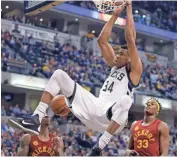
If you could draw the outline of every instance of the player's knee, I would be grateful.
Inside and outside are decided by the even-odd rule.
[[[133,102],[132,98],[130,96],[126,95],[125,95],[121,97],[121,99],[120,103],[121,107],[125,110],[129,110]]]
[[[62,74],[64,71],[60,69],[59,69],[55,70],[56,71],[52,74],[55,76],[59,76],[62,75]]]
[[[66,74],[67,76],[66,72],[60,69],[59,69],[55,71],[52,76],[53,77],[59,79],[57,78],[65,79]]]

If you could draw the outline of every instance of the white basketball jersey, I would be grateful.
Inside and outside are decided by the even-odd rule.
[[[71,105],[69,106],[74,115],[79,119],[88,127],[102,133],[105,131],[110,123],[110,120],[113,114],[112,111],[112,106],[116,105],[116,110],[118,110],[123,107],[119,104],[122,96],[126,95],[133,96],[133,90],[134,87],[129,78],[129,73],[128,68],[124,67],[121,68],[113,67],[101,90],[100,89],[100,94],[98,98],[77,84],[76,89],[74,92],[74,98]],[[121,131],[125,125],[126,122],[124,122],[118,131]],[[127,117],[128,119],[128,115],[127,113]]]
[[[108,77],[104,83],[100,91],[99,99],[101,99],[103,101],[108,101],[115,102],[119,100],[121,96],[125,95],[126,94],[132,97],[133,96],[134,88],[136,86],[134,86],[129,78],[129,72],[127,67],[117,68],[115,65],[111,70],[111,71]]]

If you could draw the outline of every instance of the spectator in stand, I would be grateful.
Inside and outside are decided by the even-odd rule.
[[[155,70],[152,70],[150,76],[150,80],[152,85],[157,85],[158,76]]]
[[[19,34],[20,32],[18,28],[18,24],[15,24],[15,26],[14,30],[11,31],[14,33],[15,33]]]
[[[59,119],[61,119],[61,117],[57,117],[57,119],[55,117],[52,126],[54,127],[50,127],[51,131],[52,132],[57,135],[59,135],[63,137],[65,147],[64,148],[64,155],[71,156],[76,155],[74,156],[79,156],[86,155],[90,148],[85,148],[88,146],[90,147],[96,143],[98,138],[99,138],[100,134],[91,130],[89,130],[85,132],[78,128],[72,129],[67,133],[61,134],[61,132],[58,127],[58,123],[54,124],[58,118]],[[2,135],[1,138],[1,151],[2,155],[5,155],[12,156],[16,155],[18,144],[19,146],[19,140],[21,136],[25,133],[23,133],[18,130],[11,129],[5,121],[2,121],[1,126]],[[109,144],[103,151],[103,155],[107,155],[114,156],[123,155],[126,149],[127,142],[129,139],[129,130],[130,129],[126,128],[118,135],[114,135],[114,137]],[[173,126],[170,130],[171,141],[169,153],[170,156],[175,156],[177,152],[176,153],[177,147],[177,126]],[[71,123],[75,121],[75,117],[71,114],[70,114],[65,122],[68,123],[71,119]],[[64,122],[64,118],[63,120],[62,118],[61,123]],[[79,122],[80,126],[81,122]]]
[[[20,117],[21,115],[21,111],[18,104],[16,104],[15,108],[14,106],[12,110],[15,115],[15,116]]]
[[[9,62],[10,58],[19,58],[23,57],[31,66],[30,70],[26,73],[38,77],[49,78],[54,71],[59,68],[67,72],[71,77],[71,78],[80,83],[91,88],[94,86],[100,88],[107,75],[104,70],[109,68],[107,66],[104,62],[101,57],[93,55],[93,52],[87,51],[87,47],[83,50],[77,50],[75,46],[70,43],[66,43],[62,45],[58,43],[57,45],[53,43],[44,42],[34,39],[31,35],[28,39],[26,36],[22,36],[19,40],[19,38],[9,34],[8,32],[4,32],[1,43],[2,47],[2,61],[2,71],[10,71]],[[177,69],[169,67],[165,67],[153,64],[154,65],[144,65],[144,69],[140,86],[139,91],[143,92],[149,95],[161,96],[172,99],[177,99],[177,77],[175,74],[177,73]],[[139,44],[141,50],[143,47],[143,41],[137,40]],[[15,54],[11,48],[12,44],[16,53]],[[109,71],[107,69],[107,74]]]
[[[1,107],[1,116],[6,116],[6,111],[3,105]]]
[[[21,112],[22,115],[27,115],[28,112],[24,109],[22,109]]]
[[[43,73],[43,74],[48,78],[52,75],[51,68],[49,64],[47,63],[42,67]]]
[[[177,11],[176,13],[177,7],[177,2],[173,1],[160,1],[162,2],[156,1],[145,1],[139,2],[141,1],[136,1],[133,3],[134,7],[133,5],[134,18],[135,22],[141,23],[150,26],[152,26],[167,30],[175,32],[177,32]],[[95,5],[92,1],[86,1],[88,2],[82,1],[84,2],[78,1],[72,2],[73,5],[76,5],[85,8],[98,11],[98,10]],[[122,17],[126,18],[125,17],[125,14],[123,11]]]
[[[177,2],[173,1],[161,1],[163,2],[155,1],[142,1],[144,2],[135,1],[133,4],[133,8],[134,18],[135,22],[141,23],[146,25],[155,27],[175,32],[177,32]],[[33,25],[45,28],[49,28],[52,29],[57,30],[57,28],[52,28],[50,24],[52,22],[44,22],[46,21],[40,22],[35,18],[33,18],[27,17],[23,15],[19,16],[8,16],[2,15],[2,18],[10,20],[21,23],[25,23],[28,25]],[[98,11],[98,10],[95,5],[92,1],[69,1],[70,4],[80,6],[80,7],[93,10]],[[125,17],[125,12],[123,12],[122,17],[126,18]],[[16,32],[19,33],[19,30]]]
[[[93,39],[95,36],[93,32],[94,31],[89,30],[87,34],[84,36],[89,39]]]

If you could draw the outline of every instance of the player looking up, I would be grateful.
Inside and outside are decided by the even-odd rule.
[[[168,156],[169,140],[170,140],[169,131],[168,125],[162,121],[157,119],[157,117],[159,114],[161,110],[161,104],[156,99],[152,98],[147,101],[146,106],[144,110],[144,119],[142,120],[136,121],[132,124],[131,129],[131,133],[128,148],[125,154],[127,156]]]

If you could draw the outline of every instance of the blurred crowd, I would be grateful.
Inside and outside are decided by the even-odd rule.
[[[170,67],[166,68],[162,66],[158,65],[154,66],[150,65],[148,65],[144,67],[144,68],[140,85],[139,89],[142,93],[144,90],[147,94],[150,93],[153,95],[166,97],[167,98],[173,99],[177,99],[177,79],[176,72],[177,74],[177,69],[172,68]]]
[[[144,24],[150,26],[156,27],[167,30],[175,32],[177,32],[177,2],[175,1],[136,1],[134,2],[133,3],[133,10],[134,18],[135,22]],[[97,9],[93,1],[71,1],[67,3],[73,4],[78,6],[96,11]],[[125,18],[126,16],[126,15],[124,11],[121,16]]]
[[[17,103],[15,106],[9,105],[8,106],[6,105],[4,106],[3,104],[1,107],[1,116],[9,116],[18,117],[22,117],[30,114],[31,112],[24,109],[20,109],[19,105]]]
[[[94,55],[93,51],[85,49],[79,50],[69,41],[62,45],[56,41],[55,43],[37,40],[30,36],[29,37],[18,34],[18,32],[11,33],[7,32],[1,32],[1,56],[2,70],[12,72],[30,75],[38,77],[50,78],[53,72],[58,69],[61,69],[67,72],[72,79],[77,82],[84,86],[89,86],[90,88],[97,87],[101,87],[106,78],[108,74],[110,69],[105,63],[101,57]],[[148,95],[154,95],[168,98],[173,99],[177,99],[177,69],[169,67],[166,68],[162,66],[156,65],[144,65],[144,71],[140,82],[140,86],[138,90]]]
[[[81,123],[74,115],[70,114],[69,116],[64,118],[58,117],[54,117],[51,124],[50,128],[50,132],[57,135],[62,137],[64,141],[64,156],[85,156],[87,153],[93,146],[97,141],[101,134],[92,130],[83,131],[80,127],[78,127]],[[8,156],[16,156],[18,147],[19,147],[19,140],[25,133],[20,130],[11,127],[8,123],[3,120],[4,117],[2,117],[1,126],[1,155]],[[123,156],[125,152],[128,143],[129,137],[129,128],[125,128],[119,135],[114,135],[108,146],[107,145],[103,151],[103,156]],[[169,155],[172,156],[177,156],[177,125],[176,127],[172,126],[171,128],[170,126],[170,144]],[[12,107],[12,111],[5,110],[3,106],[1,116],[7,116],[11,115],[14,116],[19,115],[25,112],[28,113],[28,111],[22,110],[16,105],[17,106]],[[60,128],[61,124],[73,124],[76,126],[73,128],[68,130],[68,132],[62,133],[61,129]]]
[[[133,3],[133,14],[135,22],[150,26],[151,26],[163,29],[174,32],[177,32],[177,2],[175,1],[136,1],[134,2]],[[54,30],[58,29],[52,26],[51,25],[51,21],[39,21],[39,19],[35,18],[31,18],[28,16],[24,16],[23,14],[20,16],[14,16],[16,15],[11,16],[7,16],[3,14],[2,17],[4,19],[12,20],[16,22],[23,23],[24,23],[28,25],[40,26],[38,27],[49,28]],[[74,5],[80,6],[80,7],[93,10],[98,11],[93,1],[70,1],[66,3],[68,3]],[[125,11],[120,15],[124,18],[126,18],[126,14]]]
[[[50,20],[48,21],[41,21],[37,18],[32,17],[28,16],[25,16],[23,11],[17,10],[20,11],[20,15],[16,15],[14,10],[14,16],[13,14],[7,15],[9,14],[3,14],[2,12],[1,17],[3,19],[5,19],[11,21],[13,21],[17,23],[21,23],[25,24],[29,26],[35,26],[39,27],[46,28],[53,30],[56,30],[57,32],[57,28],[51,26],[51,22]]]

